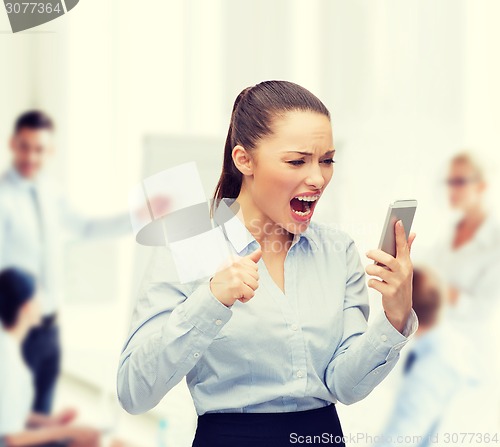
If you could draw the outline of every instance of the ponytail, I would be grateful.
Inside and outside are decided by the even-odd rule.
[[[234,127],[235,114],[241,100],[252,87],[248,87],[240,92],[235,101],[233,106],[229,128],[225,143],[223,163],[222,172],[214,192],[212,207],[212,213],[215,208],[217,203],[224,198],[237,198],[241,188],[243,175],[236,167],[232,159],[232,150],[236,145]]]

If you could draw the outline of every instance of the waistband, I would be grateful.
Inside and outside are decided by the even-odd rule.
[[[309,410],[287,412],[259,413],[255,412],[247,413],[206,413],[198,417],[197,426],[193,447],[251,447],[262,446],[283,447],[295,444],[294,440],[302,436],[322,436],[334,441],[330,444],[339,447],[345,447],[343,432],[337,413],[335,404],[331,403],[323,407]]]
[[[307,410],[287,412],[254,412],[240,413],[230,412],[208,413],[198,416],[199,421],[228,423],[242,421],[254,422],[269,421],[275,420],[280,422],[284,421],[288,422],[301,421],[326,416],[332,414],[337,415],[336,407],[334,403],[331,403],[323,407]]]

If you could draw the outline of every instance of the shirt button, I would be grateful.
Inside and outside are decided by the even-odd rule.
[[[291,325],[291,328],[293,331],[297,331],[298,329],[298,325],[294,323],[294,324]]]
[[[215,321],[215,324],[219,326],[220,325],[222,324],[222,320],[218,319]]]
[[[198,358],[200,354],[198,353],[200,352],[195,352],[194,355],[195,358]]]
[[[303,377],[303,372],[300,370],[298,370],[296,374],[298,378],[299,376],[299,378]]]
[[[387,341],[387,337],[384,333],[382,336],[381,334],[381,339],[383,342]]]

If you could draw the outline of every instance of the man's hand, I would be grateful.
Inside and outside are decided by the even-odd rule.
[[[170,211],[171,207],[171,198],[167,196],[163,195],[157,195],[152,197],[148,200],[148,204],[141,207],[135,210],[135,216],[138,221],[143,222],[148,222],[153,219],[157,219],[165,215]]]

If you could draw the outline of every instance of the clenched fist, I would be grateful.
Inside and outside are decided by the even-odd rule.
[[[210,289],[212,293],[220,302],[229,307],[237,300],[239,300],[244,303],[248,301],[255,295],[255,291],[258,287],[259,276],[257,263],[262,256],[262,250],[259,248],[247,256],[235,258],[230,265],[216,273],[210,280]]]

